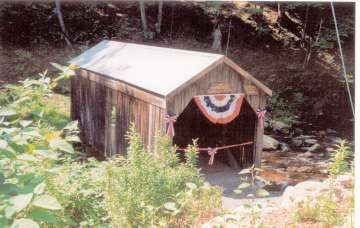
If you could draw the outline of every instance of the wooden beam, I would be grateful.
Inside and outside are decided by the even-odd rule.
[[[165,108],[165,99],[160,95],[156,95],[146,91],[144,91],[140,89],[119,80],[111,79],[105,76],[103,76],[85,69],[79,69],[81,70],[77,70],[77,75],[88,79],[91,81],[102,84],[103,85],[114,90],[136,98],[142,100],[146,102],[162,108]]]
[[[238,65],[228,58],[226,57],[224,57],[224,63],[226,64],[235,70],[241,75],[252,82],[253,83],[268,95],[271,96],[272,96],[272,90],[270,89],[254,77],[249,73],[243,69]]]
[[[168,99],[179,93],[181,91],[187,87],[191,84],[204,76],[212,70],[216,68],[219,64],[223,63],[223,62],[225,58],[224,56],[218,60],[213,63],[199,73],[197,74],[189,80],[184,83],[168,94],[165,99]]]

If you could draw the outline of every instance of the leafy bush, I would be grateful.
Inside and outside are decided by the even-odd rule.
[[[350,148],[347,144],[346,140],[342,140],[339,145],[336,145],[337,149],[335,149],[331,155],[331,161],[329,165],[329,173],[331,177],[335,177],[343,174],[346,172],[350,171],[350,166],[349,159],[352,154],[353,154]]]
[[[38,80],[24,80],[19,86],[11,85],[6,87],[0,97],[0,197],[0,227],[39,227],[39,224],[52,224],[57,222],[58,216],[64,208],[62,206],[49,190],[45,182],[46,179],[60,163],[70,157],[68,154],[74,154],[75,152],[70,142],[74,141],[78,141],[77,132],[77,122],[70,122],[62,129],[49,128],[48,123],[43,122],[44,110],[44,99],[50,92],[53,85],[49,78],[43,72]],[[66,75],[61,75],[58,80],[67,77]]]
[[[126,227],[188,227],[201,218],[212,216],[214,209],[221,207],[221,191],[205,183],[196,167],[197,157],[196,143],[189,147],[185,157],[187,162],[180,162],[175,149],[167,138],[157,136],[155,149],[147,151],[134,127],[130,129],[128,137],[130,142],[127,157],[117,157],[102,162],[91,159],[83,161],[73,147],[71,142],[79,142],[77,122],[69,122],[68,117],[57,111],[54,106],[48,104],[51,91],[60,79],[69,77],[68,73],[61,73],[60,77],[52,80],[44,72],[39,79],[26,79],[19,85],[6,85],[0,96],[0,227]],[[56,65],[59,69],[68,70],[60,66]]]
[[[168,139],[163,138],[157,139],[158,145],[154,148],[159,148],[152,153],[146,151],[139,134],[135,132],[134,126],[132,126],[128,135],[129,139],[128,158],[126,159],[121,158],[105,164],[106,170],[106,183],[105,200],[110,212],[110,216],[114,225],[137,227],[148,227],[152,226],[161,227],[177,226],[179,225],[184,226],[192,224],[197,217],[204,213],[209,213],[212,209],[220,206],[220,197],[221,193],[217,188],[209,187],[197,187],[203,186],[204,182],[200,177],[199,171],[193,164],[193,160],[188,160],[184,163],[180,163],[175,151]],[[194,151],[190,151],[189,154],[194,154]]]

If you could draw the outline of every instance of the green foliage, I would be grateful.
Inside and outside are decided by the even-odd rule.
[[[298,123],[300,117],[295,114],[297,113],[299,108],[303,102],[304,101],[303,97],[301,93],[296,93],[293,95],[293,99],[289,100],[285,100],[285,99],[276,94],[272,96],[270,102],[271,110],[271,119],[275,121],[279,121],[283,122],[288,125],[291,126],[294,124]]]
[[[90,158],[85,162],[78,162],[79,155],[72,146],[72,142],[80,142],[77,122],[64,117],[61,124],[57,120],[58,116],[62,116],[53,105],[48,105],[52,90],[60,79],[67,78],[71,75],[70,69],[59,65],[52,64],[63,72],[53,80],[47,77],[47,72],[40,74],[40,79],[26,79],[19,85],[7,85],[0,98],[0,227],[7,227],[120,227],[155,227],[168,227],[191,226],[199,217],[211,215],[214,209],[221,206],[221,191],[205,183],[196,167],[197,157],[196,144],[189,146],[186,163],[182,163],[176,154],[176,150],[168,138],[157,136],[155,149],[147,151],[132,123],[128,135],[129,145],[126,158],[120,157],[101,162]]]
[[[349,158],[354,154],[349,146],[347,146],[347,140],[343,140],[339,143],[341,144],[336,145],[337,149],[334,150],[331,155],[331,161],[329,165],[329,171],[330,177],[336,177],[350,171],[350,165]]]
[[[240,175],[241,183],[236,190],[233,191],[237,194],[245,193],[251,199],[250,203],[244,203],[244,208],[248,213],[240,215],[235,215],[235,221],[245,226],[254,227],[263,227],[262,219],[261,214],[262,205],[259,203],[255,203],[255,197],[265,197],[269,196],[269,192],[268,192],[263,188],[270,183],[259,175],[263,171],[259,168],[256,168],[254,164],[250,168],[244,169],[239,172]],[[229,222],[235,222],[231,218]]]
[[[68,137],[73,137],[77,134],[76,123],[70,123],[62,129],[49,128],[47,124],[43,122],[44,110],[45,105],[44,100],[50,93],[55,83],[50,80],[45,73],[40,74],[40,79],[27,79],[22,81],[20,85],[9,85],[5,87],[6,93],[1,93],[0,100],[0,171],[1,175],[0,190],[0,223],[2,227],[39,227],[40,224],[55,222],[57,215],[64,209],[58,201],[49,191],[46,185],[46,179],[50,174],[52,169],[56,168],[60,162],[64,160],[65,153],[75,154],[71,144],[67,140]],[[69,131],[69,126],[76,126],[71,129]],[[58,145],[54,142],[62,142]],[[61,76],[58,80],[65,77]]]
[[[135,130],[134,124],[132,125],[128,135],[129,143],[128,154],[128,158],[121,158],[105,164],[106,169],[105,180],[106,190],[104,193],[105,200],[110,216],[113,225],[137,227],[148,227],[152,226],[161,227],[169,227],[174,226],[179,223],[183,225],[190,225],[200,214],[209,212],[214,205],[210,207],[205,201],[215,202],[215,207],[220,205],[220,191],[211,187],[196,188],[203,185],[203,181],[200,177],[200,173],[192,164],[186,163],[180,163],[176,157],[174,148],[170,147],[168,140],[158,138],[156,147],[157,149],[152,153],[146,151],[139,135]]]
[[[315,198],[314,199],[310,198],[306,201],[299,204],[293,214],[295,221],[313,221],[322,223],[328,226],[331,225],[340,225],[343,221],[343,216],[339,216],[338,204],[327,195],[322,195]]]

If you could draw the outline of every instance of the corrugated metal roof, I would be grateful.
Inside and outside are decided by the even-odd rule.
[[[109,77],[114,78],[155,93],[165,96],[183,84],[215,62],[223,57],[222,55],[200,52],[182,50],[135,44],[112,41],[105,40],[96,45],[69,62],[80,67]]]

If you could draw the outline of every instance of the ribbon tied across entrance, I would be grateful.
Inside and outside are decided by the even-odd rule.
[[[170,136],[168,137],[173,138],[175,135],[175,131],[174,124],[176,121],[177,117],[175,114],[174,116],[166,115],[166,118],[165,116],[167,126],[166,131],[167,136]]]
[[[265,109],[259,109],[257,112],[258,120],[260,121],[259,123],[261,128],[265,127],[264,126],[266,111]]]
[[[219,94],[215,95],[202,95],[194,97],[195,102],[201,111],[207,118],[210,121],[215,124],[227,124],[233,120],[239,115],[243,101],[245,95],[239,94]]]

